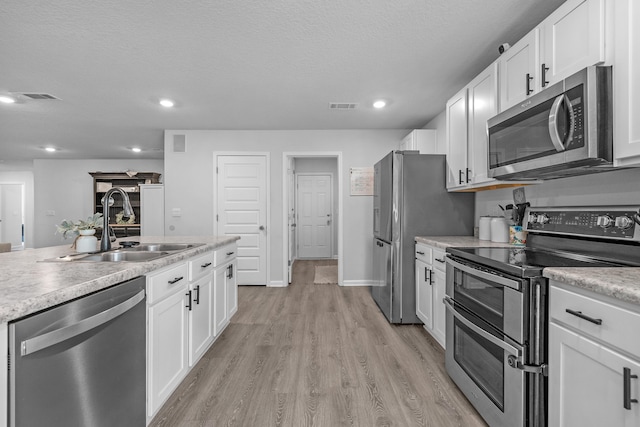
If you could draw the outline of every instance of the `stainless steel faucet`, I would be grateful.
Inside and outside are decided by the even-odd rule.
[[[123,199],[123,219],[127,219],[133,215],[133,210],[127,193],[119,187],[114,187],[109,189],[101,200],[103,209],[103,222],[102,235],[100,245],[100,251],[102,252],[111,250],[111,243],[109,233],[109,200],[114,193],[120,193]]]

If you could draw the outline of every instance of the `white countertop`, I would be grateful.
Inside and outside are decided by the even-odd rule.
[[[640,305],[640,268],[614,267],[548,267],[543,270],[543,276],[573,286],[585,289],[623,301]],[[472,236],[423,236],[415,238],[416,242],[428,244],[443,249],[450,247],[509,247],[513,245],[482,240]]]
[[[0,323],[5,323],[110,286],[145,274],[190,257],[234,242],[240,238],[236,236],[142,237],[127,237],[119,240],[134,240],[143,243],[203,243],[204,245],[175,253],[152,261],[140,262],[40,262],[46,259],[54,258],[74,253],[70,247],[70,243],[59,246],[4,253],[0,254]],[[115,248],[119,247],[117,242],[111,245]]]

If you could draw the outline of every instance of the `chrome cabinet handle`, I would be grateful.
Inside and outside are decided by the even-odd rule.
[[[602,323],[602,319],[598,319],[585,315],[580,311],[570,310],[572,309],[566,309],[565,311],[570,314],[576,316],[580,318],[588,321],[597,325],[601,325]]]
[[[172,280],[168,280],[169,285],[170,284],[174,284],[182,280],[183,280],[184,277],[182,276],[178,277],[177,277]]]
[[[146,291],[142,290],[137,294],[125,301],[104,311],[73,324],[61,328],[26,340],[21,342],[21,355],[25,356],[67,340],[95,328],[120,316],[131,309],[144,299]]]
[[[522,348],[517,348],[490,334],[467,319],[456,311],[454,306],[453,301],[450,297],[446,296],[443,301],[448,311],[450,311],[455,318],[470,329],[493,344],[512,354],[518,358],[520,358],[522,354]]]
[[[623,370],[623,405],[626,410],[631,410],[631,403],[638,403],[638,399],[631,399],[631,379],[637,379],[639,375],[632,375],[630,368],[624,367]]]

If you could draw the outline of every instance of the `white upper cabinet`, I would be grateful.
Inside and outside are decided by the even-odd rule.
[[[498,113],[498,66],[497,62],[487,68],[468,85],[468,138],[467,163],[470,170],[471,180],[474,185],[496,181],[488,176],[488,144],[487,121]]]
[[[614,104],[614,165],[619,166],[640,165],[640,103],[640,24],[640,2],[636,0],[615,0],[614,6],[615,36],[615,56],[613,68]]]
[[[604,0],[569,0],[544,20],[540,27],[541,46],[540,85],[541,89],[553,84],[588,66],[599,64],[605,62],[605,21]]]
[[[500,109],[504,110],[522,101],[532,94],[536,92],[536,72],[538,68],[539,60],[539,29],[537,27],[516,43],[499,58],[500,76]]]
[[[588,66],[605,63],[606,30],[605,21],[605,0],[568,0],[549,16],[537,27],[516,43],[499,58],[500,68],[500,110],[503,111],[545,88],[575,73]]]
[[[437,147],[437,135],[436,130],[428,129],[416,129],[403,138],[399,147],[400,150],[416,150],[423,154],[444,154],[446,153]]]
[[[467,115],[468,111],[467,100],[467,86],[448,101],[446,105],[446,128],[447,150],[447,179],[446,181],[447,189],[453,189],[466,186],[470,179],[467,169],[467,144],[468,140],[467,129]]]

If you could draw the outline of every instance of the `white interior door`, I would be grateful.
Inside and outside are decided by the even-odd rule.
[[[298,257],[303,258],[331,258],[332,214],[332,190],[331,175],[321,174],[298,174],[296,178],[297,184],[297,207],[296,211],[297,217],[297,227]]]
[[[217,224],[217,233],[224,235],[236,235],[242,237],[238,242],[237,265],[237,284],[242,285],[267,285],[267,199],[268,195],[267,176],[267,158],[263,155],[218,155],[216,160],[217,168],[217,212],[216,216]]]
[[[22,248],[23,242],[22,234],[23,222],[23,184],[0,184],[0,242],[10,242],[13,250]]]
[[[289,242],[288,247],[288,283],[292,283],[292,269],[293,263],[296,257],[296,231],[297,225],[295,221],[295,177],[293,167],[293,158],[288,158],[287,183],[288,204],[287,209],[288,238]]]

